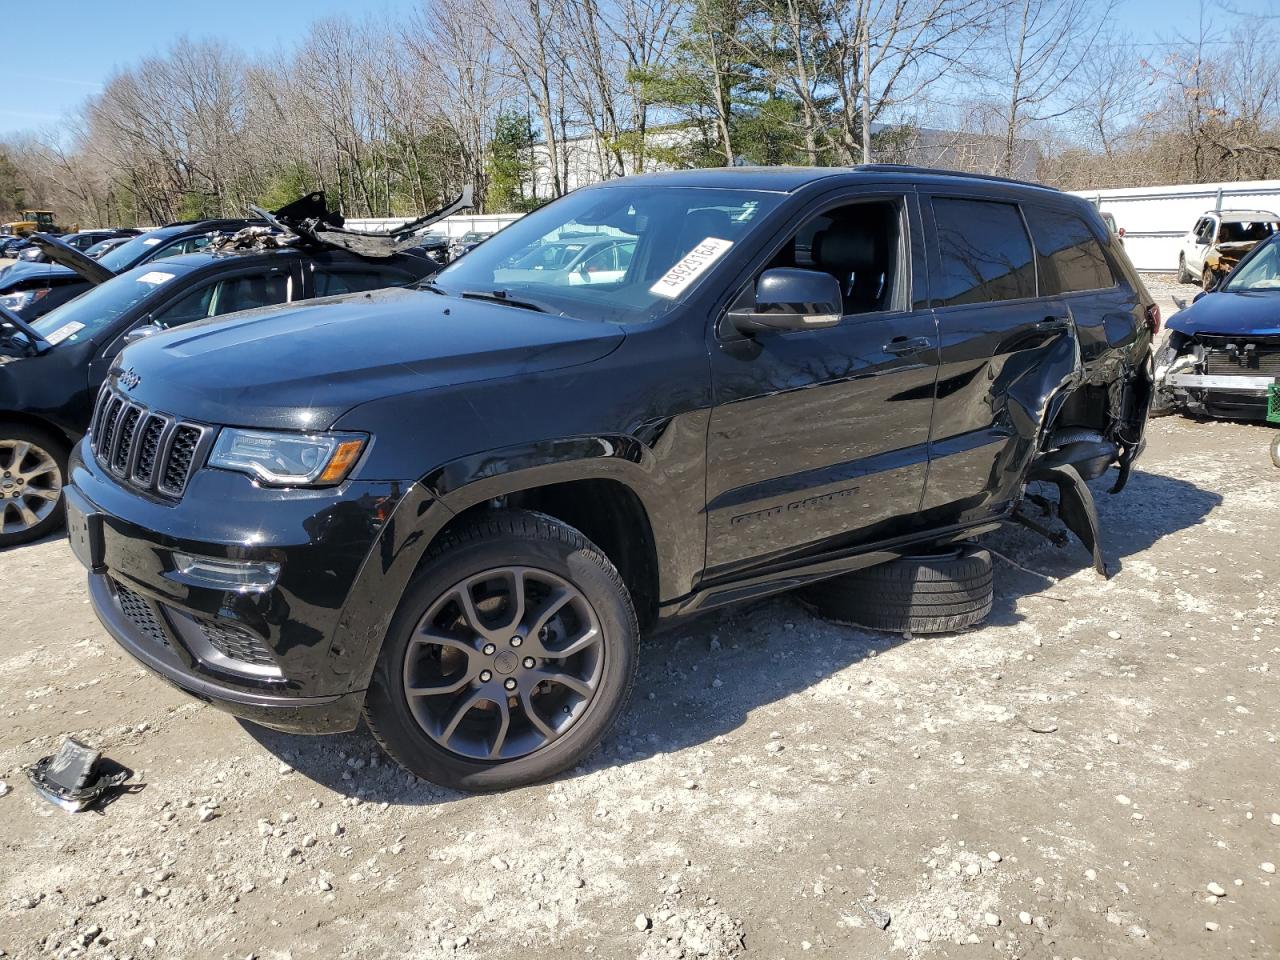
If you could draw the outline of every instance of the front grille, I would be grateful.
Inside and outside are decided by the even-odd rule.
[[[133,475],[135,480],[145,486],[149,486],[153,480],[156,461],[160,446],[160,441],[168,423],[166,418],[155,415],[151,415],[143,429],[138,446],[138,453]]]
[[[213,431],[206,426],[174,419],[130,400],[107,385],[100,394],[91,423],[91,446],[96,460],[118,478],[134,487],[174,500],[181,497]]]
[[[123,614],[143,636],[156,645],[169,647],[168,636],[153,603],[117,581],[112,580],[115,596]]]
[[[176,497],[180,496],[186,484],[197,447],[202,435],[202,429],[185,424],[181,424],[175,429],[169,453],[158,488],[163,493]]]
[[[1211,375],[1272,376],[1280,377],[1280,338],[1268,337],[1251,338],[1247,337],[1225,338],[1201,338],[1205,348],[1205,373]]]
[[[249,664],[268,667],[275,667],[276,663],[261,640],[252,632],[230,625],[205,619],[198,619],[198,624],[205,638],[213,648],[227,658]]]

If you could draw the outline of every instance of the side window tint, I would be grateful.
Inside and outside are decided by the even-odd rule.
[[[211,315],[219,316],[230,313],[262,306],[285,303],[288,298],[288,275],[281,273],[240,276],[219,282]]]
[[[1023,207],[1035,241],[1039,260],[1042,295],[1109,288],[1116,285],[1101,245],[1083,220],[1076,215],[1029,204]]]
[[[156,314],[152,319],[155,324],[167,328],[179,326],[209,316],[209,311],[216,284],[208,284],[184,296],[175,303]]]
[[[945,306],[1026,298],[1036,296],[1032,248],[1017,208],[1011,204],[999,202],[936,198],[932,202],[938,235],[941,275],[934,286],[934,299]]]
[[[317,271],[314,275],[315,297],[324,297],[350,293],[363,292],[402,284],[404,279],[396,275],[371,271],[337,271],[331,272]]]
[[[180,255],[188,251],[183,249],[186,241],[178,241],[161,248],[149,259],[153,260],[157,260]]]

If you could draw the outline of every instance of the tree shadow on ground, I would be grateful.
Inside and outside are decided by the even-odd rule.
[[[831,625],[819,620],[796,598],[785,595],[706,614],[646,638],[630,707],[597,751],[583,764],[561,776],[567,778],[695,746],[738,728],[750,713],[807,688],[841,670],[909,641],[904,636]],[[366,728],[338,737],[308,737],[279,733],[244,722],[246,733],[301,774],[342,794],[371,802],[433,804],[460,799],[465,795],[426,784],[404,773],[381,753]],[[1106,559],[1122,577],[1124,560],[1146,551],[1161,539],[1201,523],[1222,501],[1221,495],[1168,476],[1135,472],[1123,494],[1112,498],[1107,492],[1115,474],[1093,483]],[[1060,549],[1028,530],[1010,525],[981,541],[1018,566],[997,559],[996,596],[988,623],[1007,626],[1023,619],[1016,609],[1021,598],[1050,591],[1064,609],[1071,608],[1070,588],[1057,582],[1092,566],[1090,556],[1075,539]]]

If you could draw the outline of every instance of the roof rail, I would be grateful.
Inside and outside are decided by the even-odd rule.
[[[1038,183],[1001,176],[906,164],[881,163],[857,164],[853,169],[860,171],[879,172],[898,172],[960,178],[1011,184],[1058,192],[1058,188]]]

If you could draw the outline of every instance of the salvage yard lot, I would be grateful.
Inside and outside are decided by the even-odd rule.
[[[460,796],[412,781],[386,762],[365,732],[319,740],[257,730],[183,696],[137,666],[100,630],[64,539],[1,553],[0,776],[10,788],[0,801],[0,947],[15,957],[578,957],[1265,957],[1280,946],[1276,862],[1280,862],[1280,629],[1280,474],[1268,461],[1269,428],[1173,418],[1151,422],[1148,449],[1127,491],[1112,499],[1096,484],[1112,581],[1097,579],[1077,542],[1061,552],[1025,530],[1002,531],[984,542],[1022,567],[998,559],[996,605],[988,625],[958,635],[904,640],[822,622],[786,597],[712,616],[650,638],[629,712],[589,764],[554,783],[493,796]],[[34,798],[22,767],[55,749],[64,734],[74,734],[137,770],[136,788],[99,813],[65,814]]]

